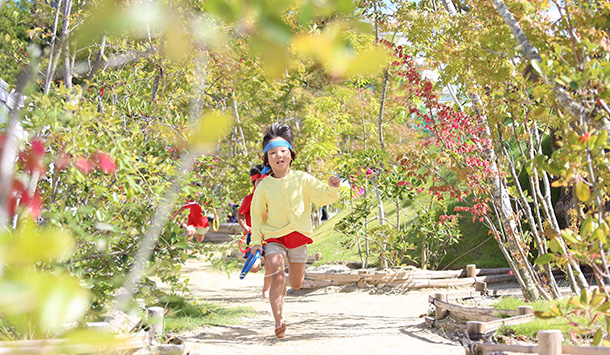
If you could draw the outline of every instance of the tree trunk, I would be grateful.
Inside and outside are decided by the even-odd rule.
[[[58,0],[56,4],[56,8],[52,35],[49,52],[49,61],[47,65],[46,76],[45,74],[44,92],[45,96],[49,92],[54,72],[55,65],[53,63],[57,61],[57,57],[54,61],[55,49],[55,44],[57,36],[57,32],[58,22],[60,11],[62,3],[62,0]]]
[[[520,274],[522,282],[520,285],[525,297],[529,300],[536,300],[541,297],[540,288],[535,279],[535,275],[519,244],[522,240],[522,236],[518,229],[516,222],[517,217],[514,212],[508,191],[500,176],[496,161],[496,155],[492,148],[480,147],[483,158],[491,163],[490,168],[491,172],[492,200],[497,210],[501,225],[507,233],[507,246],[511,254],[521,259],[517,268],[513,269],[515,274]],[[470,94],[475,112],[479,118],[478,125],[484,128],[484,137],[480,138],[491,139],[490,129],[487,123],[486,115],[479,111],[480,102],[480,98],[474,94]]]
[[[64,82],[67,89],[70,89],[72,86],[72,67],[70,59],[69,43],[70,31],[69,25],[70,23],[70,17],[72,2],[72,0],[66,0],[64,8],[64,16],[62,30],[62,37],[64,60]]]

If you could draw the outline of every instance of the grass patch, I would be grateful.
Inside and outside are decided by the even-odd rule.
[[[194,329],[204,326],[233,325],[240,324],[243,317],[254,315],[256,312],[252,309],[248,307],[223,307],[209,303],[203,303],[195,300],[191,300],[175,295],[166,295],[160,301],[160,305],[166,309],[167,313],[164,318],[164,327],[167,332],[175,333]]]
[[[480,268],[488,268],[507,267],[508,265],[495,240],[488,235],[488,229],[483,223],[473,222],[471,216],[465,215],[460,219],[459,226],[462,236],[459,242],[447,248],[447,253],[442,259],[440,269],[460,269],[469,264],[475,264]],[[311,254],[318,252],[322,253],[322,261],[315,264],[322,264],[343,261],[355,261],[360,262],[357,247],[347,248],[341,244],[349,237],[334,230],[334,225],[351,212],[347,206],[338,213],[315,229],[313,236],[314,243],[309,248]],[[417,218],[417,205],[405,199],[400,212],[400,223],[403,230]],[[394,224],[396,220],[396,205],[391,201],[385,201],[384,206],[385,217]],[[369,264],[374,265],[378,264],[377,256],[373,255],[369,260]],[[373,228],[378,225],[378,220],[373,220],[368,227]],[[376,216],[379,211],[374,206],[370,217]],[[449,211],[452,211],[456,203],[449,205]],[[414,253],[419,255],[419,250]]]
[[[499,334],[513,337],[522,335],[531,340],[535,340],[537,336],[538,331],[542,330],[557,329],[563,333],[565,339],[570,339],[570,331],[572,327],[567,319],[562,317],[547,319],[536,318],[529,322],[523,324],[503,327],[499,330]],[[532,306],[534,311],[548,311],[551,304],[557,305],[562,309],[566,307],[569,299],[566,298],[562,300],[544,301],[540,300],[532,303],[512,297],[505,297],[492,305],[497,309],[516,309],[520,306]]]
[[[359,261],[360,259],[356,248],[346,248],[340,244],[342,241],[346,240],[346,236],[341,233],[334,230],[334,225],[350,213],[349,208],[346,207],[317,227],[314,231],[312,238],[314,242],[308,246],[310,255],[319,252],[322,254],[322,261],[317,262],[314,264],[322,264],[331,263],[339,261]]]

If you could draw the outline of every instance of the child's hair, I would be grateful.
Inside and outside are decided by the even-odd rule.
[[[251,167],[250,172],[250,176],[253,176],[257,174],[261,174],[261,172],[264,166],[263,164],[259,164]]]
[[[282,138],[288,142],[292,145],[294,139],[294,135],[290,126],[286,124],[282,123],[274,123],[267,127],[264,135],[262,144],[263,150],[269,142],[274,139],[278,137]],[[291,151],[291,156],[292,160],[291,163],[295,160],[296,154],[292,148]],[[266,152],[264,156],[264,165],[268,165],[268,160]]]

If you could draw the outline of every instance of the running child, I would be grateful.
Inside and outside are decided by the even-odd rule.
[[[309,174],[302,171],[297,171],[290,168],[296,154],[292,146],[294,135],[290,127],[286,124],[274,123],[267,128],[262,143],[264,165],[273,171],[269,177],[260,182],[254,193],[251,206],[253,254],[265,244],[266,263],[271,271],[270,302],[275,322],[275,334],[279,339],[285,336],[286,324],[283,318],[283,311],[286,276],[284,270],[286,262],[289,266],[289,284],[295,290],[300,288],[303,281],[308,255],[307,244],[313,243],[311,237],[313,231],[311,217],[311,203],[321,206],[330,204],[338,200],[340,181],[338,177],[331,177],[328,181],[328,186]]]

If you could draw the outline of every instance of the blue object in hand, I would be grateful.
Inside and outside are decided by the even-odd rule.
[[[261,249],[257,250],[255,254],[251,254],[246,261],[241,271],[240,275],[240,279],[243,279],[250,270],[256,261],[260,258],[260,254],[261,254],[260,250]]]

